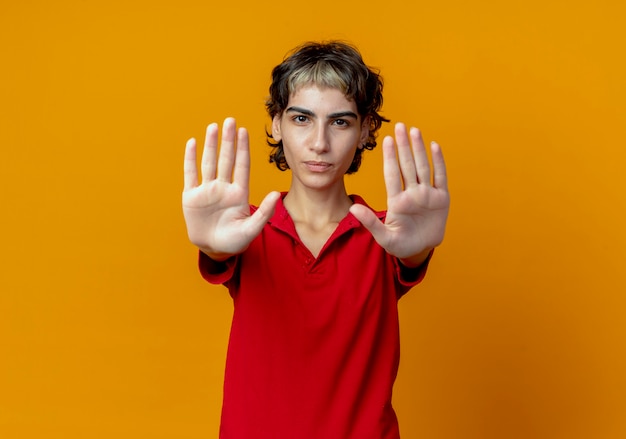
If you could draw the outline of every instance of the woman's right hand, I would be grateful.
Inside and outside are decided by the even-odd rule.
[[[184,163],[184,188],[182,196],[183,212],[190,241],[211,258],[220,261],[243,252],[260,232],[272,215],[280,194],[274,191],[267,195],[254,213],[250,215],[249,193],[250,159],[248,133],[244,127],[237,130],[235,119],[227,118],[223,123],[221,143],[218,156],[218,124],[208,125],[201,163],[201,172],[202,182],[198,181],[196,142],[193,138],[187,142]]]

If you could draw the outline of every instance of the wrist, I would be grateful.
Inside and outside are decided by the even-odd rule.
[[[219,262],[223,262],[235,255],[223,253],[218,253],[214,252],[209,249],[205,248],[199,248],[201,252],[214,261]]]
[[[402,265],[408,268],[415,268],[421,265],[427,260],[434,250],[434,248],[428,248],[417,254],[406,258],[398,258],[398,259]]]

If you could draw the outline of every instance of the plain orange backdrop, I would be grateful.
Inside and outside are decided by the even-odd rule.
[[[1,66],[0,73],[0,199],[1,203],[0,346],[0,439],[50,438],[209,438],[217,436],[224,362],[232,305],[224,288],[206,284],[196,271],[196,251],[187,240],[180,207],[183,147],[188,137],[202,138],[206,124],[233,115],[250,130],[253,147],[252,203],[272,189],[286,189],[289,176],[268,165],[264,131],[269,122],[263,109],[271,70],[289,49],[306,40],[338,38],[358,44],[368,64],[379,67],[386,81],[384,116],[421,127],[426,139],[442,144],[448,164],[453,205],[446,240],[436,254],[426,281],[401,300],[402,362],[393,397],[404,438],[455,439],[620,439],[626,437],[626,294],[625,282],[626,92],[624,1],[495,1],[273,2],[27,0],[0,5]],[[386,207],[380,150],[366,154],[361,172],[348,178],[350,190],[361,194],[376,208]]]

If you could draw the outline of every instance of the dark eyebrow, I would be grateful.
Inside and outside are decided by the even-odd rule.
[[[310,110],[304,108],[292,106],[286,109],[285,112],[295,112],[303,114],[308,116],[315,117],[316,117],[314,113]]]
[[[345,117],[350,117],[358,120],[358,115],[351,111],[342,111],[340,112],[332,113],[328,115],[327,119],[335,119]],[[315,118],[316,116],[314,112],[310,110],[301,107],[291,106],[284,111],[289,112],[295,112]]]
[[[332,113],[328,115],[328,119],[335,119],[339,118],[350,117],[356,119],[358,119],[358,115],[351,111],[341,111],[343,112]]]

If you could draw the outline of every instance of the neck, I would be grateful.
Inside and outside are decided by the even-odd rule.
[[[344,187],[334,191],[301,191],[292,187],[284,199],[284,205],[294,222],[304,222],[313,225],[322,225],[330,223],[338,223],[347,215],[350,207],[353,204]]]

